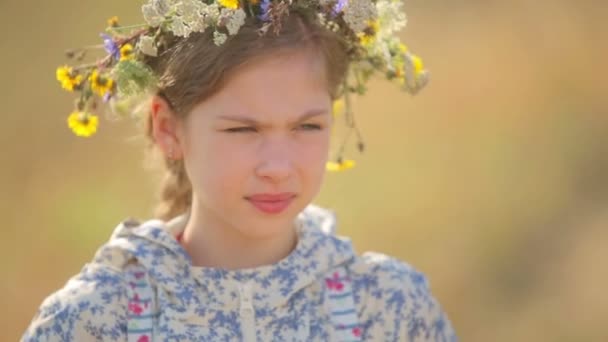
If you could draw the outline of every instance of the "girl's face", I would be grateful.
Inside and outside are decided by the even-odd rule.
[[[209,224],[236,229],[241,233],[253,237],[270,237],[285,230],[301,210],[310,203],[320,190],[327,160],[332,119],[331,112],[331,100],[327,86],[323,62],[310,54],[294,53],[260,59],[240,68],[230,77],[221,91],[194,107],[189,116],[178,124],[179,147],[185,163],[186,170],[193,187],[194,200],[192,209],[200,212],[204,221]]]

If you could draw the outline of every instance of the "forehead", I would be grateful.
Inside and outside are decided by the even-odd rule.
[[[194,111],[204,111],[206,116],[215,117],[226,115],[232,115],[247,116],[257,120],[291,119],[311,110],[322,109],[329,106],[331,102],[325,69],[325,64],[321,58],[311,53],[289,53],[279,54],[256,59],[234,70],[227,79],[221,90],[195,108]]]

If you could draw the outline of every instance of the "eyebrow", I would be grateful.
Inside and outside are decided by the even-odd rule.
[[[236,121],[252,125],[259,125],[258,121],[252,118],[244,116],[221,115],[217,117],[219,119],[232,121]],[[294,121],[297,123],[302,122],[311,118],[314,117],[326,114],[328,110],[324,109],[314,109],[305,113],[299,117]]]

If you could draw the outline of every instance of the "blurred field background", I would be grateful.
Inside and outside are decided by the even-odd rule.
[[[429,87],[413,99],[382,80],[374,81],[367,97],[356,100],[356,110],[368,147],[365,155],[349,154],[359,162],[357,167],[342,174],[329,174],[317,203],[337,210],[340,220],[339,232],[352,236],[358,251],[377,250],[402,258],[423,271],[463,341],[608,341],[608,85],[608,3],[602,1],[537,0],[473,1],[408,0],[405,5],[410,21],[402,36],[411,49],[422,56],[433,77]],[[0,0],[0,63],[4,80],[0,85],[3,108],[0,211],[6,222],[0,248],[2,322],[0,341],[18,340],[44,297],[59,288],[91,258],[96,248],[107,240],[116,223],[129,216],[148,218],[153,204],[153,179],[142,170],[142,146],[126,141],[137,132],[129,121],[115,123],[102,119],[96,138],[85,140],[71,135],[65,122],[72,107],[72,97],[59,88],[54,69],[65,62],[63,50],[101,42],[98,36],[110,16],[118,14],[123,25],[140,23],[140,1],[30,1]]]

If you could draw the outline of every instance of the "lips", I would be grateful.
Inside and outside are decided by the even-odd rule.
[[[273,194],[266,193],[262,194],[255,194],[246,198],[251,204],[259,210],[264,213],[271,214],[277,214],[285,210],[292,202],[296,195],[293,193],[281,193]]]

